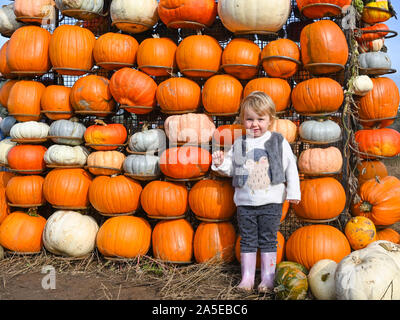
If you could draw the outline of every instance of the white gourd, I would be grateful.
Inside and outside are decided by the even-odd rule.
[[[0,9],[0,33],[6,35],[10,35],[17,29],[22,26],[23,26],[23,24],[17,21],[16,18],[14,11],[14,5],[15,4],[11,3],[7,5],[3,5]]]
[[[328,259],[322,259],[315,263],[310,270],[308,276],[308,282],[311,292],[316,299],[321,300],[336,300],[335,283],[335,275],[337,264],[335,261]]]
[[[44,155],[44,160],[46,164],[70,166],[73,165],[82,166],[86,164],[87,159],[89,152],[85,147],[81,146],[75,146],[59,145],[51,145],[47,150]]]
[[[354,78],[353,85],[354,92],[356,95],[363,96],[367,94],[367,93],[373,89],[373,83],[370,77],[366,75],[361,75]]]
[[[13,125],[10,131],[10,137],[14,139],[37,139],[46,138],[48,135],[49,129],[51,127],[47,124],[43,122],[31,121],[26,121],[28,122],[23,122],[17,123]]]
[[[6,165],[8,164],[7,155],[11,148],[15,146],[16,146],[17,143],[12,141],[8,138],[7,138],[0,141],[0,164],[2,165]]]
[[[131,151],[140,152],[155,151],[159,150],[161,153],[166,147],[166,135],[163,129],[147,129],[142,131],[134,133],[129,140],[129,148]]]
[[[147,154],[145,155],[129,155],[125,160],[123,166],[124,171],[131,174],[138,175],[148,176],[159,175],[161,171],[159,165],[159,157]]]
[[[104,0],[55,0],[56,6],[60,11],[71,9],[76,9],[88,11],[98,13],[102,13],[104,4]]]
[[[337,140],[341,137],[341,129],[338,124],[331,120],[325,120],[321,121],[317,120],[307,120],[302,123],[299,128],[299,134],[301,138],[306,140],[318,142],[329,142]]]

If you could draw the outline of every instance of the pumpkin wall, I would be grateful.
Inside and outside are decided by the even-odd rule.
[[[271,12],[271,16],[248,16],[243,22],[227,1],[175,1],[185,3],[185,10],[176,12],[163,5],[165,1],[148,1],[142,6],[129,1],[105,0],[102,8],[69,8],[56,2],[54,23],[40,26],[51,34],[46,54],[35,58],[51,62],[47,71],[27,70],[23,60],[10,66],[11,49],[0,55],[0,66],[4,83],[0,92],[5,115],[0,128],[6,138],[0,142],[2,166],[17,176],[37,175],[43,178],[42,187],[27,205],[4,203],[11,212],[42,201],[37,207],[40,214],[47,219],[57,210],[75,210],[95,219],[99,227],[95,247],[106,257],[131,258],[139,254],[151,254],[163,260],[176,263],[203,262],[218,254],[227,263],[234,259],[234,247],[238,236],[231,181],[210,171],[211,151],[229,146],[236,134],[243,134],[237,119],[241,98],[258,89],[269,94],[275,102],[279,118],[272,129],[285,135],[298,159],[302,190],[301,204],[291,207],[285,204],[280,231],[285,243],[297,229],[310,225],[325,224],[341,232],[348,217],[351,189],[348,182],[353,159],[346,143],[351,136],[349,131],[343,129],[343,123],[352,126],[352,116],[344,109],[350,96],[343,94],[353,76],[349,51],[353,33],[341,28],[342,16],[308,17],[301,13],[295,0],[269,1],[237,1],[245,12]],[[10,37],[11,48],[26,45],[38,37],[15,38],[15,32],[2,33]],[[18,100],[24,93],[35,92],[36,101]],[[18,135],[9,133],[18,124],[25,124],[25,131]],[[178,240],[188,244],[179,253],[174,245]],[[264,7],[272,4],[270,10],[248,10],[250,5]],[[282,21],[271,21],[279,14],[273,10],[281,10]],[[16,30],[27,28],[25,24],[16,24]],[[25,155],[17,152],[20,147],[26,148]],[[116,236],[114,244],[106,240]],[[328,41],[323,39],[335,39],[335,45]],[[128,247],[134,241],[136,248]],[[24,166],[29,161],[32,167]]]

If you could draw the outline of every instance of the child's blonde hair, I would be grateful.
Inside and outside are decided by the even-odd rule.
[[[275,104],[269,95],[261,91],[254,91],[244,98],[241,103],[240,108],[240,113],[239,117],[242,124],[244,123],[244,116],[245,110],[250,109],[260,116],[269,115],[270,119],[272,125],[274,121],[277,117],[276,116],[276,109]]]

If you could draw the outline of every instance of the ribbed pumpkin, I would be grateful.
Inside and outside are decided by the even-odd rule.
[[[235,257],[234,251],[235,249],[236,233],[233,225],[229,222],[219,222],[215,223],[207,222],[202,222],[196,229],[194,237],[194,256],[197,263],[214,263],[223,262],[227,263],[233,261]]]
[[[202,102],[205,109],[207,113],[212,114],[234,114],[239,112],[240,104],[242,97],[243,87],[239,80],[229,75],[216,75],[209,78],[205,83],[202,90]]]
[[[361,186],[366,181],[371,179],[375,179],[375,177],[382,178],[388,176],[388,171],[384,163],[378,160],[365,160],[357,164],[358,178],[359,186]]]
[[[97,176],[90,185],[89,190],[89,199],[91,204],[100,214],[108,216],[116,215],[129,214],[137,210],[139,204],[140,196],[142,189],[141,185],[136,181],[123,175],[118,175],[116,176]]]
[[[250,79],[257,75],[259,67],[260,61],[260,54],[261,50],[259,46],[252,41],[244,38],[233,38],[227,45],[223,50],[221,63],[223,68],[225,72],[239,79]]]
[[[390,241],[397,244],[400,244],[400,235],[398,232],[391,228],[385,228],[377,231],[376,240],[383,240]]]
[[[76,113],[80,113],[98,116],[104,116],[114,111],[116,104],[111,93],[109,86],[109,81],[106,77],[95,75],[90,75],[79,78],[73,85],[70,94],[70,102],[72,107]]]
[[[168,117],[164,122],[164,129],[167,136],[171,144],[182,143],[186,143],[203,144],[208,143],[211,139],[215,129],[215,125],[211,117],[205,114],[187,113],[189,114],[177,115],[173,115]]]
[[[304,66],[310,73],[319,75],[323,74],[334,73],[343,70],[348,58],[348,47],[346,38],[340,27],[334,22],[330,20],[320,20],[306,26],[302,29],[300,37],[301,59]],[[336,45],[332,45],[333,42]]]
[[[176,113],[193,112],[197,111],[200,106],[201,102],[201,89],[199,85],[192,80],[186,78],[180,77],[174,77],[163,81],[159,85],[156,92],[156,97],[159,104],[162,112],[167,113]]]
[[[40,102],[41,106],[41,110],[46,116],[48,118],[52,120],[69,119],[72,117],[73,111],[70,101],[71,88],[60,85],[48,85],[45,89],[41,97],[41,101]]]
[[[48,19],[54,19],[54,15],[55,11],[54,8],[55,4],[54,0],[15,0],[14,3],[14,12],[17,19],[26,23],[39,23],[44,25],[48,23]]]
[[[28,121],[37,121],[41,118],[40,109],[40,105],[41,97],[46,87],[40,82],[36,81],[24,80],[20,80],[13,85],[10,91],[7,106],[9,114],[13,116],[16,120],[21,122]]]
[[[74,75],[76,76],[85,74],[91,70],[94,64],[93,51],[96,39],[93,33],[88,29],[73,25],[59,25],[54,31],[51,38],[49,48],[49,56],[54,70],[61,75]]]
[[[101,120],[95,120],[95,124],[88,127],[84,134],[84,138],[87,145],[96,150],[101,151],[109,150],[113,150],[118,149],[119,145],[124,144],[127,138],[127,131],[124,125],[117,123],[107,124]]]
[[[183,28],[196,29],[200,29],[206,27],[210,27],[213,23],[217,14],[217,3],[213,0],[159,0],[158,13],[161,20],[167,27],[175,29]]]
[[[174,219],[172,220],[166,220],[158,222],[155,226],[152,233],[152,246],[153,256],[157,259],[167,262],[176,263],[189,263],[192,261],[193,253],[193,248],[194,230],[190,223],[184,219]]]
[[[6,51],[7,63],[12,74],[17,74],[21,76],[27,76],[31,77],[41,75],[49,71],[50,67],[49,51],[49,45],[51,37],[50,32],[43,28],[36,26],[23,26],[14,32],[9,41]],[[35,38],[35,42],[31,40]]]
[[[298,134],[298,129],[295,123],[292,121],[288,119],[275,119],[272,123],[269,129],[271,131],[280,133],[289,143],[292,143],[296,141]]]
[[[77,208],[75,209],[86,208],[89,204],[88,190],[92,180],[91,175],[83,169],[75,168],[77,169],[53,169],[46,175],[43,186],[43,192],[46,199],[52,206],[62,208]]]
[[[7,108],[8,103],[8,99],[10,91],[14,84],[18,82],[18,80],[8,80],[1,86],[0,91],[0,103],[3,107]]]
[[[275,104],[275,108],[277,112],[284,111],[289,107],[291,100],[291,88],[287,81],[283,79],[275,78],[269,78],[263,77],[254,79],[248,82],[244,88],[243,94],[243,98],[247,97],[251,92],[256,91],[260,91],[264,92],[269,95]]]
[[[380,128],[378,129],[365,129],[359,130],[355,132],[355,141],[358,145],[358,150],[364,154],[359,154],[363,158],[375,158],[374,155],[379,156],[392,157],[398,155],[400,152],[400,133],[394,129],[388,128]]]
[[[232,218],[236,211],[236,206],[233,200],[234,190],[230,180],[220,180],[204,179],[196,183],[189,191],[189,206],[194,213],[197,219],[205,221],[219,221],[228,220]]]
[[[87,159],[87,165],[88,169],[92,174],[97,175],[112,175],[121,172],[126,156],[121,152],[114,150],[108,151],[98,151],[90,153]]]
[[[46,223],[46,219],[38,214],[35,210],[29,210],[28,212],[16,211],[8,215],[4,220],[0,226],[0,245],[12,251],[23,253],[35,253],[40,252],[43,246],[42,235]]]
[[[377,239],[377,234],[375,226],[373,222],[369,218],[361,216],[353,217],[346,223],[345,227],[344,232],[349,242],[352,249],[357,250],[364,248],[369,244]]]
[[[120,69],[113,74],[110,80],[109,88],[114,99],[120,104],[120,108],[124,108],[129,112],[137,114],[146,114],[152,111],[156,104],[156,96],[157,84],[150,76],[140,71],[126,67]]]
[[[213,75],[219,70],[221,61],[222,51],[223,51],[220,45],[216,39],[208,35],[190,35],[182,40],[179,44],[176,51],[176,59],[178,67],[181,73],[188,77],[198,77],[207,78]]]
[[[300,50],[296,43],[289,39],[279,39],[270,42],[264,47],[261,53],[261,59],[263,68],[266,73],[271,77],[284,78],[288,78],[294,75],[297,71],[300,58]]]
[[[177,68],[176,59],[175,55],[176,53],[177,46],[174,41],[166,37],[161,37],[153,35],[153,38],[147,38],[142,41],[139,46],[137,52],[137,61],[138,69],[152,76],[169,76]]]
[[[96,41],[93,50],[93,56],[97,65],[107,70],[115,70],[124,67],[135,65],[137,52],[139,45],[138,41],[133,37],[129,35],[109,32],[100,36]]]
[[[28,204],[31,207],[39,206],[45,203],[45,199],[43,193],[43,187],[44,179],[42,176],[34,175],[29,175],[27,176],[16,176],[10,179],[7,185],[6,190],[6,195],[8,200],[10,204],[17,205],[23,207],[27,207]]]
[[[298,160],[298,168],[301,173],[310,174],[333,173],[340,172],[342,168],[343,162],[343,158],[341,152],[337,147],[332,146],[327,148],[310,148],[305,150],[300,153]]]
[[[144,219],[140,217],[130,216],[109,217],[100,227],[96,237],[96,244],[97,248],[102,255],[108,257],[130,258],[134,258],[138,256],[145,255],[148,251],[150,247],[152,230],[150,224]]]
[[[300,11],[305,17],[313,19],[317,19],[325,17],[331,17],[339,15],[342,13],[342,8],[347,5],[351,5],[351,0],[296,0],[298,7]]]
[[[183,146],[179,147],[167,148],[160,156],[160,168],[163,174],[170,178],[179,179],[188,179],[201,177],[207,173],[211,165],[211,156],[210,152],[203,148],[190,146]]]
[[[35,174],[40,173],[46,168],[44,160],[44,155],[47,150],[47,148],[41,145],[37,145],[21,144],[22,145],[17,145],[11,148],[7,155],[7,159],[9,167],[14,170],[22,174]]]
[[[374,179],[369,180],[362,184],[358,192],[360,199],[358,202],[352,204],[351,211],[354,216],[364,216],[372,220],[374,224],[380,226],[380,225],[385,226],[393,224],[400,220],[400,180],[393,176],[388,176],[381,178],[377,181]]]
[[[308,269],[309,269],[318,261],[322,259],[330,259],[335,261],[338,263],[351,252],[351,247],[345,235],[338,229],[332,226],[321,224],[315,224],[298,228],[291,234],[286,243],[286,259],[289,261],[293,261],[299,263]]]
[[[9,79],[15,78],[17,76],[14,74],[12,74],[9,66],[7,61],[7,57],[6,53],[8,44],[9,44],[9,40],[8,40],[1,46],[0,53],[0,72],[4,78]]]
[[[303,219],[312,220],[325,220],[335,218],[344,210],[346,203],[346,194],[344,189],[340,182],[334,178],[330,177],[322,177],[324,178],[307,179],[300,181],[301,199],[299,204],[293,206],[296,215]]]
[[[239,124],[228,124],[226,125],[222,125],[216,128],[213,135],[213,141],[216,145],[225,146],[231,146],[236,139],[246,134],[246,130],[243,125]]]
[[[155,180],[148,183],[143,189],[140,201],[143,209],[149,217],[154,218],[169,218],[167,219],[182,217],[186,212],[188,208],[188,190],[184,184],[166,181]]]
[[[313,114],[330,113],[338,110],[342,104],[344,99],[344,95],[342,87],[338,82],[330,78],[324,77],[320,77],[303,81],[296,85],[291,94],[291,98],[293,106],[298,113]]]

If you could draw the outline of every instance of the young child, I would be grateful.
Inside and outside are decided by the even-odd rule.
[[[212,169],[223,175],[232,177],[232,184],[235,188],[234,201],[237,207],[237,219],[241,237],[240,246],[241,271],[242,279],[237,288],[248,290],[253,290],[255,278],[257,251],[259,247],[261,254],[261,282],[258,287],[259,292],[266,292],[273,289],[277,252],[277,233],[279,229],[282,212],[282,205],[286,198],[290,203],[298,203],[300,199],[300,185],[296,159],[288,142],[281,134],[269,131],[270,126],[276,118],[275,113],[275,105],[271,98],[263,92],[256,91],[247,96],[241,103],[240,118],[242,124],[246,130],[246,135],[236,139],[228,152],[216,151],[212,153]]]

